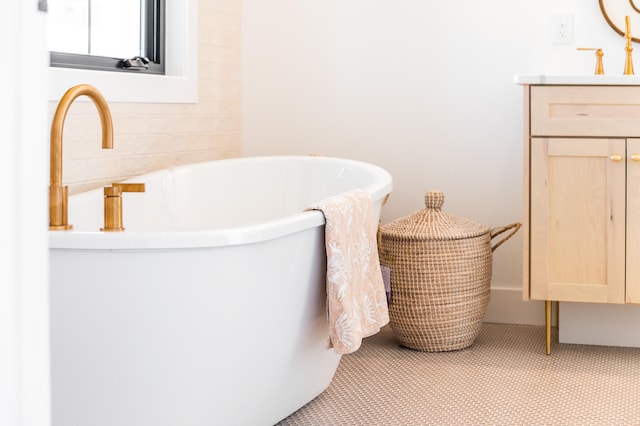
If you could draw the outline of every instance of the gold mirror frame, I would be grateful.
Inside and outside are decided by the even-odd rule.
[[[632,41],[640,43],[640,0],[599,0],[600,9],[606,21],[615,32],[624,37],[626,29],[625,16],[630,16]],[[634,34],[638,34],[638,36],[634,36]]]

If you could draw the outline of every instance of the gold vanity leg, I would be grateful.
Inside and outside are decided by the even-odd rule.
[[[546,353],[548,356],[551,352],[551,323],[552,305],[552,301],[546,299],[545,304],[545,317],[546,339]]]

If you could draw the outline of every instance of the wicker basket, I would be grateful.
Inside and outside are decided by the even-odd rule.
[[[521,225],[517,223],[491,230],[487,226],[440,211],[444,201],[444,193],[433,191],[425,194],[425,209],[381,227],[379,233],[379,247],[381,263],[391,269],[391,297],[389,305],[390,324],[400,344],[412,349],[432,352],[457,350],[471,346],[477,337],[489,300],[492,265],[492,252],[505,241],[517,232]],[[500,241],[491,247],[491,239],[511,229],[511,231]]]

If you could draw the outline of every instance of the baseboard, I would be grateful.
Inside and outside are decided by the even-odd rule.
[[[489,305],[484,320],[485,322],[515,324],[536,325],[544,325],[545,313],[543,301],[523,301],[521,289],[492,287]]]
[[[560,316],[559,339],[560,343],[634,347],[640,347],[640,335],[637,330],[640,319],[640,306],[575,303],[562,302],[560,309]],[[483,322],[534,325],[544,325],[544,301],[523,301],[520,288],[491,288],[491,296],[489,305]],[[554,302],[552,325],[557,325],[556,311]]]
[[[573,303],[563,302],[561,306],[561,321],[559,329],[559,342],[564,343],[630,347],[640,347],[640,335],[637,331],[640,320],[640,306],[630,305]]]

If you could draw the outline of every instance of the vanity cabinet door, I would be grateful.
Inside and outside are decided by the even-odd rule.
[[[625,223],[626,163],[626,139],[568,138],[531,138],[530,221],[530,298],[540,300],[615,303],[625,303]]]
[[[627,256],[626,303],[640,304],[640,139],[627,139]]]

